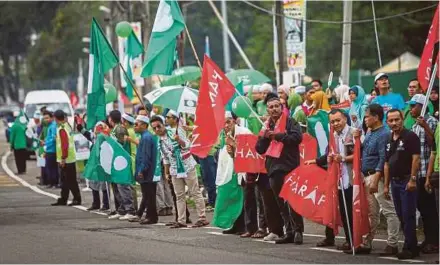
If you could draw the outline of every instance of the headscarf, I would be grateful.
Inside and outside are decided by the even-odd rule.
[[[338,103],[341,103],[345,101],[349,100],[349,98],[348,93],[350,88],[346,85],[339,85],[339,86],[334,89],[334,90]]]
[[[309,116],[316,114],[318,110],[322,109],[322,110],[326,111],[330,111],[331,109],[328,100],[324,91],[317,91],[312,95],[313,103],[314,106],[312,111],[310,115]]]
[[[351,101],[350,111],[350,115],[354,114],[357,116],[358,120],[362,122],[365,114],[365,110],[368,104],[368,103],[364,89],[360,86],[357,85],[352,87],[349,90],[349,92],[353,91],[356,95],[356,99],[352,102]]]
[[[280,85],[278,88],[278,90],[282,90],[286,95],[289,95],[290,90],[289,86],[288,86],[284,84]]]
[[[299,106],[302,104],[302,98],[299,94],[295,93],[291,93],[288,98],[287,104],[288,104],[289,109],[293,111]]]

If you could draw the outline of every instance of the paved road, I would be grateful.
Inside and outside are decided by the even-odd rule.
[[[70,207],[50,207],[53,198],[35,192],[37,188],[30,184],[31,189],[9,178],[3,169],[0,169],[0,263],[396,263],[396,260],[383,259],[376,254],[355,257],[338,252],[333,249],[313,249],[323,231],[322,227],[315,231],[315,235],[306,236],[304,245],[276,245],[230,235],[221,235],[220,230],[211,227],[195,229],[172,230],[162,225],[143,226],[121,221],[109,220],[103,216]],[[26,176],[19,176],[27,180],[35,179],[38,170],[31,167]],[[8,167],[15,171],[11,156],[8,160]],[[374,242],[378,250],[385,246],[383,242]],[[419,260],[435,260],[434,256],[425,256]],[[0,150],[6,150],[4,141],[0,145]],[[308,223],[306,232],[315,227]],[[47,191],[56,194],[58,190]],[[28,161],[29,166],[36,162]],[[161,218],[161,223],[167,219]]]

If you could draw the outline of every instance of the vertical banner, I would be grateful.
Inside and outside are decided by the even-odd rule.
[[[304,76],[306,65],[306,23],[304,20],[306,17],[306,0],[283,0],[283,11],[285,16],[284,20],[285,36],[286,56],[287,64],[289,71],[294,71],[298,72]]]
[[[139,57],[133,59],[131,62],[132,71],[136,86],[144,86],[144,79],[140,76],[142,69],[142,55],[137,56]],[[122,64],[125,68],[128,58],[126,52],[127,38],[118,37],[118,54]],[[140,40],[142,40],[141,23],[139,22],[133,22],[129,24],[131,25],[136,36]],[[127,85],[125,79],[121,78],[121,86],[125,88]],[[125,75],[120,68],[120,76],[122,77]]]

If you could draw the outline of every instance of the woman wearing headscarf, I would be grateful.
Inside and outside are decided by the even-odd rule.
[[[302,127],[306,127],[307,121],[307,117],[304,112],[301,106],[303,102],[301,95],[300,95],[296,93],[291,93],[288,99],[287,103],[290,110],[291,115],[290,116],[296,120]]]
[[[313,102],[313,106],[312,111],[311,111],[309,116],[315,115],[319,110],[329,111],[331,110],[330,105],[328,101],[328,99],[324,91],[316,91],[312,96]]]
[[[288,99],[290,90],[288,86],[284,84],[283,84],[279,86],[277,91],[281,102],[284,106],[285,107],[287,107]]]
[[[349,100],[348,92],[350,88],[346,85],[340,85],[334,89],[334,91],[336,98],[337,102],[340,103],[344,102],[348,100]]]
[[[356,85],[356,86],[351,87],[349,90],[349,95],[351,103],[349,112],[351,121],[352,121],[352,126],[357,128],[360,129],[362,128],[362,123],[364,119],[365,110],[368,104],[368,103],[364,89],[361,87]]]

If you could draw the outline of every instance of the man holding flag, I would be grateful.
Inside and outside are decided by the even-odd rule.
[[[303,218],[290,207],[288,203],[279,197],[280,192],[284,183],[284,177],[299,165],[300,160],[299,151],[299,145],[302,141],[302,135],[300,125],[293,119],[288,117],[287,112],[283,111],[283,106],[279,98],[273,93],[268,93],[265,100],[270,118],[266,121],[265,126],[260,133],[258,141],[256,145],[256,151],[260,154],[266,154],[266,167],[272,190],[277,201],[284,223],[286,231],[285,235],[280,239],[274,242],[278,244],[292,243],[303,244],[303,234],[304,227]]]

